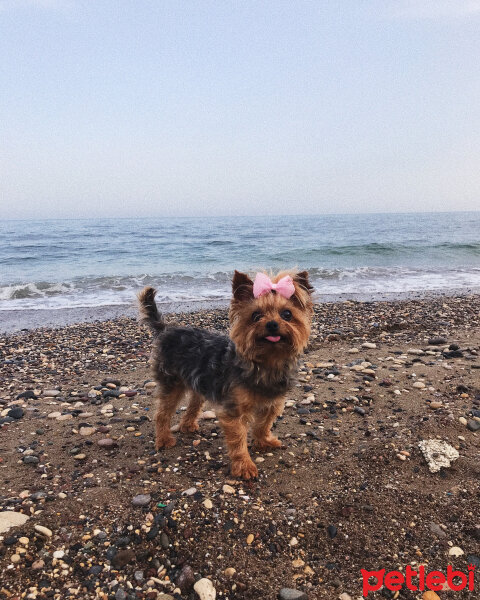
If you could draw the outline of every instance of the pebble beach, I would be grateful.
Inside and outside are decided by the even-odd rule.
[[[407,565],[445,572],[448,564],[465,573],[469,564],[477,567],[476,586],[480,591],[480,295],[467,295],[382,302],[341,302],[316,304],[310,347],[299,362],[297,381],[274,428],[284,447],[271,453],[251,453],[261,472],[257,481],[245,482],[230,478],[222,434],[213,406],[206,405],[197,434],[177,434],[177,447],[155,453],[152,418],[155,387],[149,372],[150,333],[130,317],[5,334],[0,337],[0,599],[205,600],[356,600],[362,597],[361,569],[404,571]],[[169,315],[166,321],[227,332],[228,320],[225,308]],[[429,596],[403,588],[399,593],[384,588],[368,595],[374,599],[427,600],[473,598],[477,592],[441,590]]]

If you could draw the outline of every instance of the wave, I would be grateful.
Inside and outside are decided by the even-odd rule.
[[[209,273],[187,273],[181,272],[157,275],[143,274],[132,276],[112,276],[76,278],[68,281],[52,282],[43,281],[18,283],[0,286],[0,310],[86,307],[124,305],[134,305],[138,291],[148,284],[158,289],[157,299],[161,303],[184,303],[198,301],[227,301],[230,296],[231,271],[213,271]],[[422,291],[440,291],[444,290],[475,291],[480,290],[480,268],[430,269],[399,267],[364,267],[346,269],[327,269],[315,267],[309,269],[310,277],[318,299],[328,295],[350,295],[354,297],[359,294],[364,296],[386,293],[401,294]]]

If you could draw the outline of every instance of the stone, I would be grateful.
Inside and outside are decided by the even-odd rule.
[[[176,584],[182,591],[182,593],[188,592],[192,587],[195,582],[194,572],[191,566],[187,564],[184,564],[176,580]]]
[[[344,592],[345,593],[340,594],[339,599],[340,600],[352,600],[351,596],[348,594]]]
[[[434,410],[437,409],[441,408],[443,406],[442,402],[436,401],[432,401],[431,403],[430,401],[429,407]]]
[[[444,345],[447,343],[447,339],[445,337],[439,336],[434,336],[428,340],[428,345]]]
[[[198,488],[192,487],[185,490],[182,493],[182,495],[188,496],[191,496],[195,494]]]
[[[148,494],[139,494],[132,499],[132,505],[138,507],[143,507],[148,505],[151,501],[151,496]]]
[[[11,511],[2,511],[0,514],[0,534],[4,533],[10,530],[11,528],[25,524],[30,517],[22,513]]]
[[[31,568],[34,570],[39,570],[43,568],[45,564],[43,560],[41,559],[34,561]]]
[[[135,553],[129,549],[122,549],[115,554],[111,560],[112,564],[116,569],[125,567],[128,564],[134,561],[135,557]]]
[[[233,494],[235,493],[235,489],[231,486],[227,484],[224,484],[222,488],[223,492],[229,494]]]
[[[427,590],[429,591],[424,592],[422,596],[422,600],[440,600],[440,596],[435,592],[431,590]]]
[[[79,430],[79,434],[83,436],[89,436],[95,433],[96,429],[93,427],[81,427]]]
[[[34,525],[35,531],[36,531],[45,537],[49,537],[48,538],[52,537],[52,531],[46,527],[39,525]]]
[[[252,544],[254,540],[254,536],[253,534],[249,534],[246,539],[246,543],[249,545],[251,545]]]
[[[206,509],[211,509],[213,508],[213,504],[211,500],[209,499],[205,499],[203,503],[203,504]]]
[[[282,588],[279,592],[278,596],[278,600],[308,600],[308,596],[302,591],[290,588]]]
[[[364,342],[361,347],[365,349],[376,349],[377,347],[378,346],[374,343],[370,342]]]
[[[413,385],[412,387],[419,389],[424,389],[426,387],[425,383],[418,381],[416,381]]]
[[[224,570],[225,577],[232,578],[236,573],[236,569],[232,567],[229,567]]]
[[[478,421],[474,419],[469,419],[467,423],[467,427],[470,431],[475,432],[479,431],[480,429],[480,421]]]
[[[450,556],[458,557],[464,555],[464,551],[459,547],[458,546],[454,546],[450,548],[448,554]]]
[[[61,391],[54,389],[48,389],[43,391],[43,396],[46,397],[55,397],[60,395],[61,393]]]
[[[193,585],[194,589],[197,594],[201,600],[215,600],[216,596],[216,591],[213,584],[210,580],[206,578],[202,578]]]
[[[24,456],[23,461],[26,464],[38,464],[39,462],[39,458],[35,456],[29,455],[28,456]]]
[[[447,468],[451,466],[451,463],[459,458],[459,454],[456,449],[446,442],[440,440],[430,439],[430,440],[421,440],[418,445],[428,465],[430,472],[433,473],[439,472],[441,468]]]
[[[53,558],[58,559],[60,559],[64,557],[65,553],[63,550],[58,550],[53,552]]]
[[[13,407],[8,411],[7,416],[17,420],[22,418],[24,415],[24,410],[20,407]]]
[[[111,448],[116,445],[116,443],[113,439],[109,438],[103,438],[99,440],[98,440],[97,444],[101,447],[106,448]]]
[[[443,539],[446,538],[446,532],[437,524],[432,522],[429,526],[430,531],[436,535],[438,537]]]
[[[61,413],[59,411],[55,411],[48,414],[47,417],[51,419],[56,419],[61,416]]]
[[[210,411],[205,411],[201,414],[200,418],[206,420],[212,420],[216,419],[216,414],[214,411],[208,410]]]

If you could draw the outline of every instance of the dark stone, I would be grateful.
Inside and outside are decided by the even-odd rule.
[[[184,593],[190,590],[195,582],[195,578],[193,569],[187,564],[182,567],[182,568],[176,580],[176,584],[182,591]]]
[[[475,432],[479,431],[480,429],[480,422],[475,420],[476,419],[469,419],[467,423],[467,427],[470,431]]]
[[[12,408],[8,411],[7,416],[12,418],[15,419],[20,419],[25,415],[24,410],[20,407],[16,407]]]
[[[327,528],[327,532],[329,536],[331,539],[335,538],[337,534],[337,530],[336,526],[332,525],[329,525]]]
[[[17,398],[18,399],[35,399],[38,397],[34,394],[33,390],[26,390],[18,395]]]
[[[132,550],[128,549],[124,549],[117,552],[113,558],[112,561],[113,566],[118,569],[124,567],[128,564],[132,563],[135,558],[135,554]]]
[[[160,543],[163,549],[167,549],[169,548],[170,542],[168,537],[163,531],[160,537]]]
[[[364,408],[359,406],[355,406],[354,411],[355,412],[360,415],[363,416],[364,416],[366,411],[365,410]]]
[[[23,457],[23,462],[26,464],[38,464],[39,462],[39,458],[35,456],[31,455]]]

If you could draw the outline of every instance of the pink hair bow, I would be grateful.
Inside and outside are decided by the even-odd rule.
[[[295,287],[291,276],[282,277],[277,283],[273,283],[267,275],[263,273],[257,273],[253,287],[253,293],[255,298],[257,298],[268,293],[273,290],[285,298],[289,298],[295,293]]]

